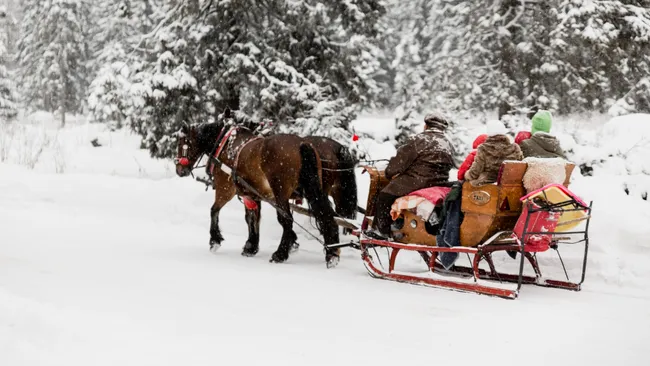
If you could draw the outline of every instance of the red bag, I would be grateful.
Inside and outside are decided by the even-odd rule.
[[[514,228],[514,233],[524,245],[525,252],[543,252],[549,249],[552,239],[552,235],[536,234],[532,235],[528,234],[522,239],[524,227],[527,217],[530,216],[526,232],[554,232],[556,228],[562,212],[538,211],[529,213],[529,206],[527,201],[523,206],[521,214]],[[533,201],[531,202],[533,209],[538,209],[542,207]]]

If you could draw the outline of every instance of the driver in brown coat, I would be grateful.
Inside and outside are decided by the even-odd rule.
[[[377,195],[375,216],[373,222],[373,229],[367,233],[371,236],[382,239],[386,239],[390,236],[392,220],[390,213],[391,206],[396,199],[417,190],[425,188],[444,184],[449,182],[449,172],[454,167],[452,145],[444,133],[449,125],[447,120],[441,113],[429,113],[424,120],[425,124],[424,131],[409,138],[406,143],[397,150],[396,156],[391,159],[385,171],[386,178],[391,182]]]

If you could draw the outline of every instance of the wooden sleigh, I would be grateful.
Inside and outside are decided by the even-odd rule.
[[[574,164],[566,163],[566,179],[563,186],[548,186],[541,190],[527,195],[522,182],[527,166],[526,162],[516,161],[503,162],[497,183],[474,187],[467,181],[462,186],[461,210],[465,216],[460,227],[460,246],[449,247],[436,246],[436,237],[428,232],[425,220],[409,210],[402,210],[393,227],[393,241],[376,240],[365,235],[364,231],[370,227],[375,211],[375,202],[378,192],[389,183],[382,172],[373,167],[364,167],[370,176],[370,188],[365,216],[361,229],[354,232],[359,238],[359,243],[365,267],[373,277],[390,280],[515,299],[524,283],[579,291],[584,280],[588,247],[588,228],[591,215],[591,202],[588,206],[567,189]],[[571,282],[562,261],[566,280],[543,279],[536,253],[551,248],[559,253],[558,248],[564,245],[584,243],[584,253],[580,282]],[[428,272],[422,273],[400,272],[395,269],[398,254],[405,252],[418,252],[427,264]],[[492,255],[498,252],[508,252],[519,257],[519,273],[502,273],[496,270]],[[446,270],[437,260],[442,252],[453,252],[470,258],[470,266],[456,266]],[[379,260],[381,247],[387,250],[388,268],[384,268]],[[524,275],[525,260],[531,265],[534,275]],[[583,230],[568,231],[583,223]],[[487,269],[479,268],[482,262],[487,263]]]

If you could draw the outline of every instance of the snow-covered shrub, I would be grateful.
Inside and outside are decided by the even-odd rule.
[[[121,128],[125,124],[133,110],[131,105],[132,99],[129,93],[131,85],[129,78],[130,68],[125,62],[114,62],[101,68],[98,74],[90,85],[90,93],[88,99],[88,104],[91,115],[93,121],[107,124],[112,128]]]
[[[647,199],[647,193],[650,189],[650,114],[631,114],[613,118],[600,128],[588,128],[579,125],[571,129],[566,129],[556,133],[562,147],[565,151],[569,160],[575,163],[581,174],[587,176],[624,176],[625,183],[621,188],[628,194]]]
[[[33,169],[39,161],[43,153],[50,145],[51,141],[50,137],[43,128],[35,128],[34,127],[15,124],[11,127],[11,134],[12,143],[7,157],[9,161]]]
[[[609,114],[613,116],[620,116],[635,113],[650,113],[650,78],[647,77],[640,80],[626,95],[615,102],[609,109]]]
[[[4,122],[0,122],[0,162],[4,162],[8,160],[10,152],[14,143],[14,125]]]

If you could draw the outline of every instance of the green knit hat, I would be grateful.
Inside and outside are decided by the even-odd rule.
[[[532,123],[531,134],[535,134],[537,132],[541,132],[550,133],[552,122],[552,117],[550,112],[545,110],[539,110],[532,118]]]

